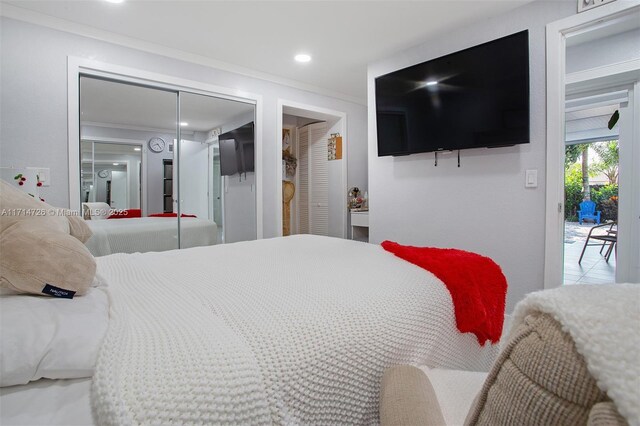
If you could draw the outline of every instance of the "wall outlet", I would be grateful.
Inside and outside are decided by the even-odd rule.
[[[583,12],[590,9],[615,1],[616,0],[577,0],[578,2],[578,13]]]
[[[37,168],[36,172],[38,179],[39,182],[41,182],[43,187],[48,187],[51,185],[50,170],[49,168]]]

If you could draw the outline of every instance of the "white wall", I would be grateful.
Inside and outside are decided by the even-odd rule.
[[[370,241],[376,244],[387,238],[405,244],[424,246],[451,247],[474,251],[493,258],[503,269],[509,284],[507,303],[508,312],[528,292],[543,289],[545,212],[545,39],[545,25],[575,13],[575,2],[541,2],[537,1],[489,20],[476,23],[446,34],[371,65],[368,70]],[[438,167],[434,167],[434,153],[416,154],[405,157],[377,157],[374,77],[520,31],[529,28],[530,47],[531,143],[509,148],[462,150],[462,168],[457,167],[456,155],[440,156]],[[538,169],[539,187],[532,190],[524,187],[526,169]]]
[[[350,186],[366,186],[367,175],[366,150],[366,107],[364,106],[269,82],[149,53],[3,17],[0,21],[0,49],[2,56],[0,67],[1,116],[0,121],[0,165],[51,167],[51,186],[43,196],[54,205],[67,206],[69,202],[68,188],[67,129],[67,56],[76,56],[178,77],[263,95],[264,108],[263,135],[263,158],[264,162],[263,189],[264,237],[276,236],[279,224],[275,216],[276,209],[275,184],[277,180],[276,165],[281,153],[276,151],[276,115],[278,98],[346,112],[348,116],[349,148],[348,182]]]
[[[636,29],[618,34],[594,40],[573,46],[568,47],[566,51],[566,72],[570,73],[640,58],[640,29]]]

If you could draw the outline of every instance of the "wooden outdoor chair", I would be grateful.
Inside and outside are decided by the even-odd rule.
[[[612,252],[615,250],[617,258],[617,229],[613,229],[618,223],[614,221],[594,226],[590,230],[578,262],[580,264],[583,258],[587,246],[592,246],[596,245],[601,246],[600,251],[601,255],[606,245],[609,245],[604,255],[606,262],[608,263]],[[594,233],[595,230],[599,230],[602,229],[605,233]],[[595,240],[595,242],[590,242],[591,240]],[[604,228],[608,227],[608,229]]]

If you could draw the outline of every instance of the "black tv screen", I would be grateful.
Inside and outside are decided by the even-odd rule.
[[[230,176],[239,173],[253,172],[255,170],[254,147],[254,121],[218,136],[221,168],[221,175],[226,176]]]
[[[528,30],[378,77],[375,81],[377,122],[378,156],[397,155],[447,150],[505,146],[529,143],[529,63]]]

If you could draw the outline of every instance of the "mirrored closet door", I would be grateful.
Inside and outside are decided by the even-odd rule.
[[[179,146],[179,183],[181,248],[203,238],[212,238],[213,233],[217,234],[216,242],[233,242],[256,239],[256,212],[254,150],[254,134],[255,108],[252,104],[186,92],[179,92],[180,110],[181,138]]]
[[[175,160],[170,144],[177,136],[177,92],[163,90],[121,82],[81,76],[80,87],[81,199],[83,215],[94,234],[86,244],[95,257],[119,252],[161,251],[179,248],[177,217],[171,214],[174,209],[171,193],[167,192],[166,167]]]
[[[97,256],[120,252],[160,251],[256,239],[256,212],[253,131],[255,108],[253,104],[198,94],[169,90],[86,76],[80,76],[80,188],[83,214],[94,234],[87,244],[91,252]]]

